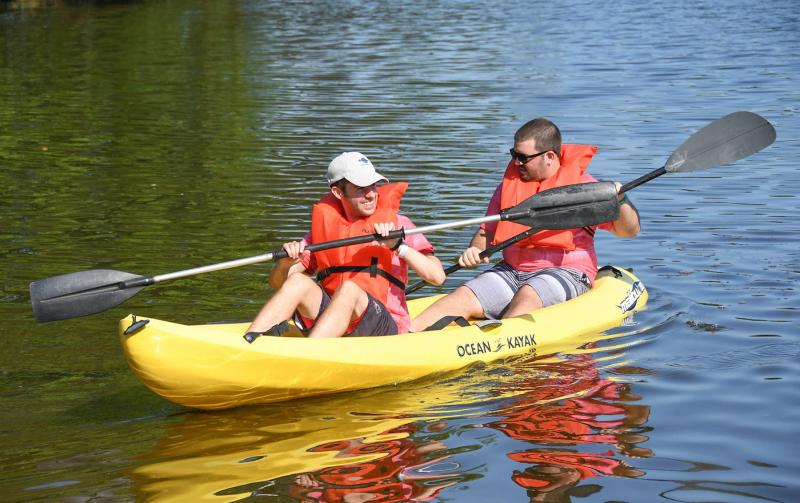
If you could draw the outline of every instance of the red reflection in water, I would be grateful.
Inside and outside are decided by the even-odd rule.
[[[511,477],[514,482],[527,490],[532,502],[564,496],[583,479],[604,476],[638,477],[645,473],[630,466],[621,456],[650,457],[652,452],[635,444],[648,440],[643,433],[650,411],[649,406],[631,403],[640,399],[630,392],[628,385],[601,378],[595,364],[588,355],[582,355],[554,365],[550,368],[538,366],[537,370],[553,376],[544,378],[539,377],[531,384],[533,392],[524,394],[503,419],[482,425],[501,431],[511,438],[531,443],[536,447],[506,454],[511,460],[532,466],[519,470],[515,470]],[[558,399],[560,395],[568,398]]]
[[[622,458],[649,457],[653,453],[637,444],[647,441],[649,406],[635,403],[639,401],[626,384],[602,378],[590,355],[580,355],[555,363],[536,363],[533,369],[522,366],[513,370],[520,374],[495,392],[502,397],[511,389],[524,391],[507,403],[501,419],[472,426],[479,428],[491,428],[529,447],[505,454],[508,458],[525,466],[513,471],[510,479],[526,490],[531,501],[568,501],[570,492],[600,491],[600,486],[577,487],[582,480],[605,476],[638,477],[644,474]],[[485,475],[466,471],[449,455],[440,455],[449,447],[445,443],[449,438],[441,433],[435,441],[426,441],[423,436],[440,432],[446,424],[440,422],[421,431],[422,423],[410,423],[385,433],[408,435],[402,439],[366,442],[363,438],[317,445],[311,452],[336,452],[343,465],[297,475],[289,491],[291,497],[308,502],[376,502],[431,501],[444,489],[466,479]],[[373,454],[381,457],[367,462],[346,463],[348,458]],[[636,373],[644,371],[640,369],[628,369]]]
[[[362,438],[317,445],[311,452],[337,451],[337,459],[374,454],[381,454],[380,458],[371,461],[327,468],[299,475],[295,478],[295,485],[290,491],[290,495],[303,501],[338,502],[379,502],[430,501],[443,489],[454,484],[452,476],[428,472],[431,467],[448,457],[444,456],[428,459],[429,455],[448,447],[439,441],[419,445],[409,437],[400,439],[370,443],[364,443]],[[413,423],[387,431],[386,434],[404,433],[411,435],[418,429]]]

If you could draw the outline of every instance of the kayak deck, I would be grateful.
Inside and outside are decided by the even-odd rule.
[[[119,323],[120,340],[131,367],[141,381],[159,395],[178,404],[201,409],[218,409],[395,384],[464,367],[479,361],[488,362],[526,353],[551,354],[570,347],[570,341],[583,334],[599,332],[616,326],[647,303],[647,293],[641,282],[631,273],[618,268],[604,268],[599,272],[592,290],[575,299],[528,314],[484,326],[449,327],[436,331],[388,336],[311,339],[300,337],[260,337],[251,345],[242,338],[249,323],[194,325],[184,325],[153,319],[132,334],[124,334],[135,320],[131,315]],[[412,318],[439,297],[435,296],[409,300]]]

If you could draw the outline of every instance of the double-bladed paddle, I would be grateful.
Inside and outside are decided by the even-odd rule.
[[[388,240],[410,235],[504,220],[511,220],[533,228],[485,251],[488,255],[496,252],[538,230],[546,229],[557,230],[593,225],[616,219],[619,211],[613,185],[608,182],[561,187],[540,193],[497,215],[390,232],[388,236],[369,235],[310,245],[306,249],[314,251],[368,242],[379,239]],[[33,282],[30,286],[31,301],[36,319],[42,322],[60,320],[97,313],[115,307],[151,284],[199,274],[265,262],[286,257],[286,252],[280,251],[154,276],[143,276],[121,271],[105,269],[90,270],[56,276]],[[696,171],[731,163],[757,152],[771,144],[776,136],[773,126],[757,114],[737,111],[711,123],[688,138],[670,157],[664,166],[622,186],[618,193],[623,193],[666,173]],[[456,266],[447,269],[448,274],[460,268]]]
[[[671,154],[664,166],[623,185],[617,193],[622,194],[666,173],[698,171],[729,164],[754,154],[772,144],[776,138],[776,132],[772,124],[762,117],[752,112],[741,111],[729,114],[710,123],[693,134]],[[555,229],[553,226],[544,228],[532,228],[482,251],[479,256],[485,258],[543,229]],[[407,294],[412,293],[427,284],[421,280],[405,289]],[[448,275],[463,268],[458,264],[454,264],[444,271]],[[565,228],[577,228],[597,223],[587,223]],[[577,184],[576,186],[592,184]]]
[[[164,281],[284,258],[288,255],[282,249],[270,253],[154,276],[143,276],[121,271],[106,269],[98,269],[76,272],[43,279],[30,283],[30,294],[34,315],[39,322],[62,320],[97,313],[117,306],[147,286]],[[380,240],[391,240],[410,235],[504,220],[516,221],[524,225],[541,229],[561,229],[578,227],[616,219],[619,211],[614,183],[587,184],[587,187],[567,186],[545,191],[497,215],[394,231],[383,237],[378,234],[365,235],[309,245],[305,248],[311,252]]]

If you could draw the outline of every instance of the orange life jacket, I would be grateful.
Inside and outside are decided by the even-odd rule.
[[[390,285],[395,284],[401,289],[405,289],[405,283],[391,274],[393,251],[385,247],[365,243],[329,249],[314,252],[318,268],[317,280],[330,296],[346,280],[351,280],[357,283],[360,287],[385,304]],[[312,243],[318,243],[345,238],[374,234],[374,223],[396,222],[401,199],[408,186],[408,183],[395,183],[377,187],[378,201],[376,210],[371,216],[351,221],[347,219],[341,201],[331,193],[326,194],[312,209],[311,236]]]
[[[560,156],[560,166],[556,174],[542,181],[525,181],[521,179],[516,161],[512,160],[507,167],[503,179],[500,197],[500,205],[501,209],[511,208],[541,191],[557,187],[578,183],[581,176],[587,169],[592,158],[597,150],[596,146],[576,144],[563,144]],[[530,248],[535,247],[551,247],[574,251],[575,247],[573,240],[574,230],[543,230],[519,242],[515,246]],[[527,230],[530,227],[511,221],[502,221],[498,223],[492,244],[497,244]]]

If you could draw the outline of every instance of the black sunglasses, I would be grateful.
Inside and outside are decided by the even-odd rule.
[[[512,158],[519,162],[520,164],[524,164],[533,159],[537,157],[545,154],[551,150],[548,150],[533,154],[529,155],[522,154],[518,152],[512,147],[509,151]]]

